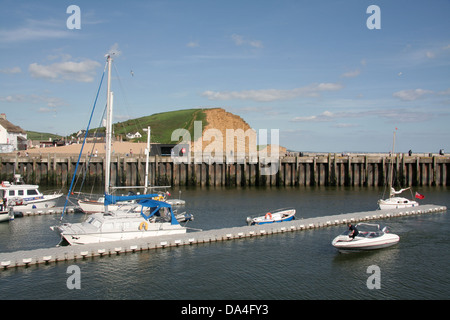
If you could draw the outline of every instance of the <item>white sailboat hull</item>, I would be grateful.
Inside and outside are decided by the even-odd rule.
[[[394,209],[403,208],[416,207],[420,205],[417,201],[411,200],[401,197],[393,197],[385,200],[382,199],[378,201],[379,208],[383,210],[388,209]]]
[[[94,213],[98,213],[104,211],[105,206],[104,202],[87,200],[80,200],[79,199],[78,204],[81,210],[85,213],[89,214]],[[113,204],[112,204],[108,206],[109,210],[114,211],[119,209],[119,205]]]

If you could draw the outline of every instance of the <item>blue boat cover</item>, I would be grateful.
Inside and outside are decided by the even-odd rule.
[[[105,194],[105,205],[115,204],[118,201],[126,201],[135,200],[146,199],[150,199],[154,197],[158,197],[160,195],[156,194],[151,194],[133,195],[121,196]]]
[[[180,225],[173,213],[172,206],[168,203],[151,199],[151,198],[160,196],[157,194],[131,195],[132,196],[117,196],[105,194],[105,205],[113,204],[118,201],[141,200],[137,203],[141,206],[141,215],[147,220],[157,213],[162,208],[169,208],[171,216],[171,225]],[[150,207],[150,212],[147,216],[143,211],[144,207]]]
[[[160,210],[160,208],[169,208],[169,209],[171,216],[171,224],[174,225],[179,225],[179,223],[173,213],[172,206],[168,203],[151,199],[144,199],[139,202],[139,205],[141,205],[141,215],[147,220],[150,218]],[[144,207],[149,207],[150,211],[149,215],[145,215],[143,211]]]

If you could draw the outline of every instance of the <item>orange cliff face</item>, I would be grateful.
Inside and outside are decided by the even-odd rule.
[[[214,153],[214,151],[224,153],[233,151],[234,154],[242,153],[249,154],[255,154],[258,152],[257,147],[257,136],[258,132],[250,127],[250,125],[239,116],[226,111],[223,108],[205,109],[207,125],[202,130],[201,150],[204,151]],[[286,149],[282,147],[279,147],[279,155],[286,153]],[[271,150],[269,145],[266,151],[270,154]],[[191,150],[194,150],[194,141],[191,144]],[[200,151],[198,145],[200,141],[196,141],[197,145],[197,151]],[[227,129],[231,129],[233,131],[229,131],[227,136]]]

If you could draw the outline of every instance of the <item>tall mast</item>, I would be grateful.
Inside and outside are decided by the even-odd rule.
[[[393,144],[391,161],[390,172],[389,182],[388,186],[390,191],[390,197],[391,197],[395,194],[392,194],[391,189],[392,187],[393,189],[393,173],[395,154],[395,141],[396,131],[394,131],[393,134]],[[397,131],[397,128],[396,129]]]
[[[111,91],[111,71],[112,57],[108,53],[107,57],[108,67],[107,90],[107,103],[106,126],[106,133],[105,142],[106,146],[105,151],[106,155],[105,176],[105,193],[110,195],[110,181],[111,153],[112,119],[112,114],[113,94]]]
[[[148,126],[147,129],[147,147],[145,150],[146,154],[146,158],[145,175],[145,184],[144,193],[147,193],[148,183],[148,171],[150,146],[150,134],[151,136],[150,126]]]

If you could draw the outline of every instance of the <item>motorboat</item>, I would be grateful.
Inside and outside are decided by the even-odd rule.
[[[0,186],[0,191],[3,191],[3,199],[6,198],[8,205],[13,207],[13,211],[18,212],[22,212],[25,210],[56,207],[57,201],[63,197],[63,193],[55,192],[52,194],[44,194],[39,191],[39,185],[25,184],[19,174],[15,174],[15,181],[12,183],[8,181],[3,181]]]
[[[349,235],[350,230],[347,230],[333,239],[332,244],[333,246],[341,251],[354,251],[371,250],[385,248],[397,244],[401,238],[398,235],[390,233],[386,226],[383,227],[378,224],[360,223],[355,226],[359,233],[353,239]]]
[[[267,212],[266,214],[260,216],[252,217],[247,217],[246,221],[247,221],[248,225],[259,225],[263,224],[276,223],[288,221],[295,219],[296,210],[293,208],[289,208],[285,209],[278,209],[274,211]]]
[[[136,239],[151,237],[186,233],[187,228],[180,225],[174,214],[171,205],[160,201],[149,199],[145,199],[138,202],[141,207],[141,212],[120,210],[108,211],[88,215],[86,220],[80,223],[66,223],[50,227],[50,229],[58,233],[68,244],[73,245],[88,244],[112,241]],[[106,196],[106,206],[111,199],[110,196]],[[148,215],[145,212],[144,208],[149,208]]]
[[[386,209],[392,209],[403,208],[416,207],[420,205],[417,201],[408,199],[404,197],[395,196],[405,191],[409,189],[409,188],[402,189],[398,191],[397,192],[394,188],[390,188],[390,197],[387,199],[382,199],[378,200],[378,204],[379,208],[383,210]]]

